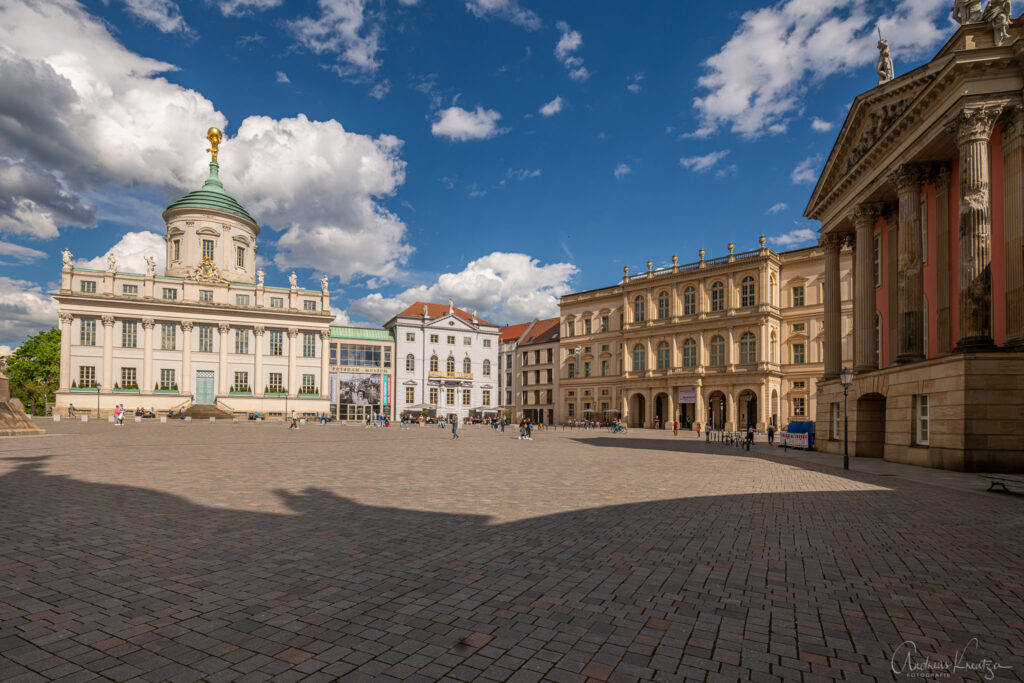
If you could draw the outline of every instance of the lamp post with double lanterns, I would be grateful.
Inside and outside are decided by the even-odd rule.
[[[848,396],[850,387],[854,378],[854,372],[848,368],[844,368],[841,372],[839,377],[844,391],[844,441],[843,470],[849,470],[848,437]]]

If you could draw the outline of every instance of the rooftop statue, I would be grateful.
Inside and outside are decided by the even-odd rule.
[[[261,269],[257,271],[257,286],[264,286],[265,276],[265,272]]]
[[[962,25],[982,22],[982,0],[955,0],[952,15],[953,19]]]
[[[155,277],[156,266],[155,259],[151,256],[145,256],[146,268],[146,275],[149,277]]]
[[[329,280],[326,275],[321,278],[320,283],[321,285],[321,289],[324,294],[327,294],[329,290]]]
[[[879,50],[879,56],[876,65],[876,72],[879,78],[878,86],[894,80],[894,68],[889,45],[887,41],[882,37],[879,28],[879,40],[877,45]]]
[[[218,149],[222,139],[222,134],[220,130],[215,127],[211,127],[208,131],[207,138],[211,145],[211,147],[205,151],[212,153],[211,163],[218,163]]]
[[[112,253],[107,255],[107,263],[106,268],[107,272],[113,273],[116,272],[116,256]]]
[[[993,30],[993,39],[996,46],[1000,46],[1009,36],[1008,28],[1012,18],[1011,0],[989,0],[982,17],[982,21],[990,24]]]
[[[69,249],[65,248],[61,251],[63,268],[71,268],[73,264],[72,265],[72,260],[73,256]]]
[[[290,287],[294,290],[297,286],[297,277],[294,271],[289,275],[289,279]]]

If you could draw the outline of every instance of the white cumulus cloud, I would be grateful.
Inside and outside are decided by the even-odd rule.
[[[550,117],[557,113],[561,112],[563,109],[565,104],[563,98],[560,96],[556,96],[553,100],[543,105],[539,110],[540,114],[546,117]]]
[[[290,79],[285,72],[278,70],[276,73],[276,83],[287,84],[291,83]]]
[[[466,7],[475,17],[488,19],[493,18],[505,20],[529,30],[535,30],[541,27],[540,18],[532,11],[519,6],[518,0],[466,0]]]
[[[56,326],[57,322],[58,304],[38,285],[31,282],[0,276],[0,344],[17,348],[31,334]]]
[[[555,56],[565,67],[573,80],[586,81],[591,75],[585,66],[582,58],[575,54],[583,44],[582,34],[574,30],[565,22],[558,22],[556,26],[560,32],[560,36],[554,51]]]
[[[618,180],[620,180],[624,177],[632,172],[631,167],[627,164],[621,163],[616,166],[613,172],[614,177]]]
[[[488,139],[506,131],[498,127],[498,122],[501,118],[501,114],[494,110],[486,110],[478,106],[475,111],[469,111],[457,106],[453,106],[437,112],[437,117],[433,123],[431,129],[432,134],[437,137],[444,137],[454,141],[463,141],[481,139]]]
[[[817,182],[818,178],[819,167],[822,161],[821,157],[816,155],[808,158],[800,162],[794,169],[791,174],[791,179],[794,184],[813,184]]]
[[[948,0],[897,0],[886,4],[890,9],[880,16],[875,10],[878,4],[860,0],[787,0],[743,13],[738,30],[723,47],[704,62],[705,73],[697,83],[707,93],[693,101],[700,121],[695,136],[707,137],[724,126],[748,138],[786,130],[789,120],[800,112],[807,89],[833,74],[847,72],[856,68],[870,68],[877,58],[875,27],[879,27],[884,35],[900,37],[893,45],[894,57],[917,56],[936,46],[948,35]]]
[[[780,213],[789,209],[789,205],[784,202],[778,202],[769,208],[766,213],[773,215]]]
[[[113,254],[117,261],[117,271],[142,274],[146,272],[146,256],[152,256],[155,260],[158,274],[164,273],[166,252],[164,237],[156,233],[147,231],[127,233],[112,247],[102,254],[92,259],[81,259],[76,262],[79,267],[99,269],[105,269],[108,255]]]
[[[811,123],[811,127],[813,131],[822,133],[830,131],[833,127],[832,123],[824,120],[817,117],[814,117]]]
[[[680,159],[680,164],[685,168],[698,172],[703,172],[712,168],[731,152],[728,150],[723,150],[700,156],[686,157]]]
[[[45,252],[35,249],[8,242],[0,241],[0,265],[9,264],[8,258],[21,263],[29,263],[40,259],[46,256]]]
[[[806,245],[817,240],[819,234],[812,229],[804,227],[797,228],[778,236],[770,237],[769,240],[774,246],[785,249]]]
[[[410,288],[392,297],[374,293],[351,302],[348,312],[383,322],[417,301],[434,302],[446,302],[450,296],[457,306],[466,310],[476,309],[481,316],[497,323],[557,316],[559,298],[573,290],[569,282],[578,270],[570,263],[541,264],[539,260],[526,254],[518,253],[494,252],[470,262],[461,272],[441,274],[435,283]]]
[[[179,6],[171,0],[125,0],[125,5],[129,12],[146,22],[150,23],[163,33],[182,32],[187,33],[189,28],[182,16]]]
[[[342,62],[337,71],[342,75],[357,73],[374,72],[380,65],[377,56],[380,46],[381,26],[368,20],[366,14],[365,0],[318,0],[320,15],[316,17],[303,17],[289,22],[289,26],[299,43],[316,54],[337,53]]]

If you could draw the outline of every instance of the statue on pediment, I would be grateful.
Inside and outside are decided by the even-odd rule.
[[[982,0],[955,0],[952,15],[953,19],[962,25],[977,23],[981,22],[983,14],[982,9]]]
[[[876,72],[879,78],[878,86],[891,81],[894,79],[894,70],[890,47],[888,43],[882,36],[879,29],[879,40],[877,46],[879,50],[879,56],[876,65]]]
[[[63,269],[71,269],[73,266],[72,260],[73,256],[69,249],[65,248],[61,251],[62,257],[62,265]]]
[[[993,30],[993,39],[996,46],[1001,46],[1004,41],[1009,38],[1009,25],[1012,18],[1011,0],[989,0],[982,17],[982,21],[989,24]]]
[[[257,285],[263,288],[265,279],[265,272],[261,269],[257,271]]]

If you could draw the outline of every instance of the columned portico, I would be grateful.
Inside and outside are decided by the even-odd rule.
[[[877,369],[878,365],[875,340],[875,266],[873,249],[874,239],[874,226],[882,208],[877,204],[863,204],[856,207],[850,216],[856,232],[856,248],[854,254],[854,371],[861,372]],[[826,328],[826,343],[828,343],[830,331]]]
[[[842,239],[840,235],[831,233],[822,237],[819,241],[825,252],[824,313],[825,340],[824,345],[824,378],[829,379],[838,377],[841,367],[841,314],[839,253]]]
[[[956,346],[956,351],[972,351],[993,348],[992,312],[990,159],[988,141],[1002,106],[965,108],[957,117],[954,124],[960,153],[959,280],[960,333]]]
[[[923,360],[925,356],[923,340],[923,271],[920,201],[922,172],[918,166],[906,163],[893,171],[887,179],[897,192],[899,205],[898,224],[898,294],[897,301],[898,311],[896,323],[898,346],[896,361],[902,363]]]

